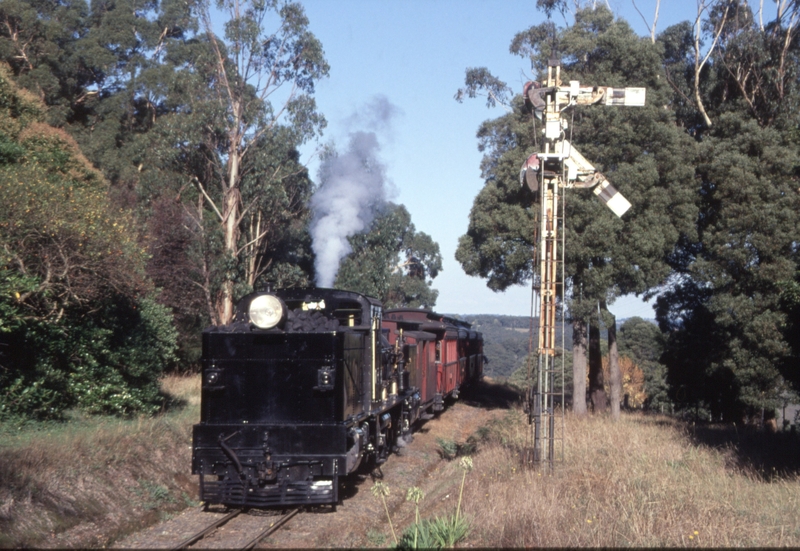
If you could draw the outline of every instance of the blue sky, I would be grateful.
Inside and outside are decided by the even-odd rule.
[[[470,207],[483,184],[479,168],[481,158],[475,136],[480,122],[503,114],[502,108],[488,109],[480,98],[459,103],[452,98],[464,80],[465,68],[485,66],[517,91],[530,76],[530,62],[507,52],[511,40],[516,33],[546,19],[535,7],[535,0],[383,0],[301,0],[310,21],[310,29],[323,44],[331,75],[316,86],[317,106],[329,121],[322,142],[333,140],[339,148],[345,145],[348,132],[354,130],[351,117],[381,94],[399,109],[388,131],[380,134],[381,156],[395,191],[394,201],[407,206],[417,230],[430,234],[440,245],[444,268],[432,285],[440,291],[436,309],[446,313],[525,315],[530,313],[531,292],[529,286],[513,288],[498,294],[486,288],[484,280],[467,276],[454,258],[458,237],[466,232]],[[666,0],[662,2],[657,31],[696,14],[695,0]],[[654,317],[651,307],[635,297],[621,297],[610,308],[620,318],[633,316]],[[650,34],[630,0],[608,1],[613,11],[627,20],[639,35]],[[655,0],[638,0],[637,5],[651,20]],[[303,158],[310,159],[314,144],[303,148]],[[313,160],[309,165],[316,179],[317,163]]]

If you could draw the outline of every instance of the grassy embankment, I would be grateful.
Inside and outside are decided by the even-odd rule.
[[[200,378],[195,377],[168,377],[163,380],[163,390],[183,404],[160,416],[126,420],[102,417],[77,417],[67,423],[28,424],[22,427],[9,423],[0,425],[0,547],[73,546],[102,546],[118,536],[195,503],[197,494],[196,482],[190,475],[191,427],[199,418]]]
[[[737,434],[731,429],[708,427],[694,431],[681,422],[664,417],[625,414],[617,424],[604,417],[577,420],[567,415],[566,459],[551,476],[520,468],[519,456],[528,428],[518,407],[505,412],[502,420],[478,431],[476,449],[471,451],[474,469],[467,475],[461,510],[470,520],[471,532],[462,544],[484,547],[579,546],[800,546],[800,485],[796,435]],[[0,546],[101,546],[119,536],[194,503],[197,485],[189,474],[191,425],[198,419],[199,378],[166,378],[163,389],[186,402],[186,406],[152,419],[121,420],[92,417],[61,425],[44,425],[19,431],[7,424],[0,429]],[[419,511],[425,517],[450,513],[455,504],[446,495],[456,496],[463,476],[458,459],[442,463],[427,480]],[[392,515],[413,522],[413,504],[403,502]],[[381,528],[378,517],[371,529]],[[409,526],[394,526],[401,532]]]
[[[550,475],[520,467],[519,452],[525,444],[528,427],[520,409],[512,409],[502,419],[479,431],[476,450],[472,452],[474,470],[468,475],[461,510],[470,520],[471,532],[460,545],[494,548],[605,546],[771,547],[776,546],[800,546],[800,458],[797,434],[737,433],[734,427],[693,427],[667,417],[624,413],[619,423],[612,423],[608,417],[592,417],[581,420],[566,416],[566,460]],[[426,484],[428,508],[421,506],[422,515],[429,518],[453,512],[442,508],[442,494],[454,495],[463,476],[456,460],[448,462],[433,475],[437,481]],[[408,519],[414,505],[406,503],[398,513]],[[409,526],[395,526],[401,533]]]

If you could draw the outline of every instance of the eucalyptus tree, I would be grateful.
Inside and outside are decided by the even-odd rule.
[[[720,38],[709,62],[706,86],[702,87],[702,97],[711,125],[702,124],[702,118],[687,108],[682,115],[685,124],[697,138],[699,155],[695,173],[700,199],[696,238],[681,242],[673,258],[677,285],[657,301],[657,315],[662,328],[671,331],[665,355],[674,399],[686,406],[705,406],[714,416],[734,420],[777,407],[786,382],[798,380],[797,364],[792,361],[792,320],[795,312],[791,296],[800,260],[800,190],[799,95],[800,47],[797,42],[798,5],[786,4],[777,19],[764,25],[757,21],[746,2],[733,1],[721,4],[710,13],[706,31]],[[676,95],[687,88],[692,56],[684,25],[666,30]]]
[[[380,299],[387,307],[433,308],[438,294],[437,290],[431,288],[432,281],[442,269],[441,258],[438,244],[426,233],[417,231],[405,206],[387,203],[373,221],[368,231],[354,235],[348,238],[353,251],[342,262],[335,281],[335,287],[361,292]]]
[[[576,109],[570,119],[570,140],[634,205],[620,220],[590,194],[579,190],[567,192],[565,221],[567,298],[573,329],[573,369],[585,368],[585,328],[588,321],[598,322],[597,306],[601,301],[611,304],[617,295],[629,293],[648,294],[662,284],[670,274],[668,259],[679,239],[694,237],[695,202],[692,171],[693,143],[677,124],[669,86],[662,65],[662,46],[639,36],[603,6],[576,12],[574,25],[558,30],[550,21],[518,33],[511,42],[510,53],[529,59],[540,81],[550,57],[561,57],[561,81],[579,80],[582,85],[631,86],[647,87],[647,105],[639,109],[617,109],[599,106]],[[531,249],[533,245],[534,195],[519,184],[519,168],[536,147],[540,129],[534,114],[525,110],[522,98],[512,94],[503,81],[482,68],[468,70],[466,83],[457,98],[487,93],[489,102],[506,101],[511,112],[482,124],[478,132],[479,149],[485,153],[481,168],[486,183],[474,201],[467,233],[461,237],[456,255],[467,273],[485,278],[489,287],[497,291],[527,281],[532,275]],[[604,407],[603,380],[589,377],[596,410]],[[582,413],[585,409],[579,390],[574,397],[575,412]],[[586,374],[576,372],[573,380],[582,381]]]
[[[222,323],[235,295],[242,295],[265,280],[282,287],[307,283],[314,270],[307,231],[307,201],[312,185],[296,148],[325,125],[311,98],[315,80],[328,72],[319,43],[307,30],[308,23],[299,5],[286,2],[218,2],[219,26],[211,20],[210,6],[202,0],[47,0],[11,0],[0,3],[0,55],[11,66],[16,82],[28,88],[47,104],[47,121],[68,131],[110,184],[108,192],[113,202],[137,216],[129,231],[148,252],[147,273],[160,290],[158,300],[172,309],[181,336],[182,358],[191,361],[198,356],[198,330],[209,323]]]
[[[265,280],[281,287],[307,283],[312,270],[306,226],[311,182],[296,149],[324,128],[325,120],[316,110],[313,94],[316,81],[326,76],[328,69],[320,43],[308,29],[309,22],[299,4],[286,2],[216,2],[218,13],[224,14],[224,37],[217,36],[210,6],[206,3],[199,11],[200,32],[169,47],[164,64],[152,70],[152,89],[165,99],[151,129],[136,140],[139,150],[134,157],[138,192],[155,209],[176,214],[167,221],[150,219],[165,239],[174,234],[185,238],[178,254],[188,269],[181,273],[186,282],[169,281],[169,274],[163,271],[156,281],[184,296],[189,288],[195,288],[194,303],[203,303],[206,316],[215,324],[224,324],[231,320],[234,300]],[[154,259],[163,268],[168,262],[161,253],[170,249],[158,241],[153,242]]]
[[[191,174],[192,180],[203,196],[205,205],[220,231],[222,252],[229,266],[222,274],[214,306],[214,321],[225,324],[232,319],[237,269],[249,251],[251,257],[265,248],[271,229],[261,226],[268,221],[257,214],[259,202],[267,196],[263,182],[245,190],[249,158],[259,156],[260,145],[272,133],[285,132],[290,143],[296,146],[312,137],[325,126],[325,120],[316,110],[313,94],[316,81],[328,75],[329,68],[320,43],[308,28],[309,22],[300,4],[275,0],[218,0],[215,5],[228,16],[224,26],[224,40],[214,32],[209,5],[201,13],[211,53],[211,94],[217,116],[204,137],[207,165],[202,173]],[[259,178],[279,181],[287,177],[286,166],[280,164]],[[245,280],[253,283],[261,267],[258,261],[244,264]],[[200,144],[187,144],[190,149]],[[252,161],[250,169],[258,164]]]
[[[89,30],[89,9],[85,1],[39,0],[8,0],[0,3],[0,58],[9,66],[17,84],[29,90],[48,106],[47,115],[48,122],[61,126],[77,110],[82,108],[96,93],[89,90],[101,80],[99,66],[87,60],[82,44]]]
[[[114,1],[96,0],[89,4],[83,0],[9,0],[0,4],[0,55],[11,68],[17,84],[33,92],[48,106],[47,122],[66,129],[78,140],[84,152],[114,185],[135,183],[137,153],[136,136],[150,128],[158,115],[169,108],[165,95],[168,80],[174,70],[175,48],[184,46],[196,33],[198,0],[118,0]]]

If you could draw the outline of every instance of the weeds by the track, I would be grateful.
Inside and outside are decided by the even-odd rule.
[[[674,418],[626,412],[616,424],[604,415],[578,419],[566,414],[565,463],[556,464],[553,471],[524,468],[519,454],[527,445],[529,427],[519,406],[512,406],[502,417],[477,431],[469,447],[474,468],[460,491],[466,473],[459,468],[459,456],[448,453],[458,449],[458,443],[439,442],[441,457],[452,459],[441,462],[420,487],[426,499],[399,506],[394,522],[401,534],[399,548],[445,547],[454,543],[433,537],[441,525],[455,522],[449,498],[460,499],[463,516],[469,519],[469,532],[458,545],[483,548],[580,547],[800,547],[800,461],[798,435],[789,433],[770,435],[753,429],[713,426],[696,427]]]
[[[597,546],[606,547],[694,546],[711,547],[746,546],[751,547],[800,546],[800,478],[795,471],[765,473],[757,467],[743,465],[734,446],[712,447],[701,443],[684,423],[665,417],[625,413],[617,424],[604,415],[578,419],[566,415],[566,462],[556,465],[553,474],[522,468],[518,453],[525,445],[528,428],[521,411],[514,409],[501,421],[489,427],[474,459],[476,483],[468,484],[463,495],[465,513],[472,517],[474,529],[468,541],[471,546],[504,548]]]
[[[401,546],[413,549],[447,544],[448,539],[433,540],[434,534],[461,532],[455,521],[470,530],[457,545],[488,548],[612,546],[755,547],[800,546],[800,458],[797,434],[755,434],[714,426],[694,427],[667,417],[627,413],[616,423],[601,415],[578,420],[566,414],[565,463],[556,465],[553,474],[521,467],[520,455],[529,429],[521,410],[510,397],[490,407],[507,408],[498,421],[481,428],[467,442],[445,442],[457,454],[442,462],[417,483],[419,496],[390,507]],[[186,405],[156,417],[125,420],[100,417],[76,418],[74,422],[0,426],[0,547],[73,546],[103,546],[113,537],[195,502],[197,483],[189,474],[191,426],[199,417],[200,376],[168,378],[163,389]],[[394,545],[387,527],[384,535],[374,523],[359,528],[370,545]],[[474,466],[469,475],[459,465],[467,452]],[[453,423],[453,415],[435,422]]]
[[[171,376],[163,379],[162,390],[182,405],[155,417],[127,419],[74,415],[67,423],[4,423],[0,428],[0,547],[35,547],[45,544],[58,546],[102,546],[114,537],[158,517],[196,503],[196,483],[188,474],[191,456],[191,425],[197,421],[200,389],[200,376],[184,377]],[[71,530],[80,533],[71,538],[65,534]]]
[[[415,503],[415,521],[413,525],[407,528],[398,542],[396,537],[392,520],[385,502],[385,497],[389,492],[388,486],[380,482],[376,482],[372,489],[373,495],[380,496],[383,501],[391,531],[395,541],[395,547],[402,549],[416,549],[449,548],[453,547],[467,536],[471,528],[469,518],[460,515],[464,487],[466,476],[473,468],[472,458],[464,455],[458,463],[463,472],[459,492],[459,498],[455,513],[442,515],[420,521],[419,514],[419,503],[424,497],[424,493],[417,487],[409,488],[406,495],[406,501]]]

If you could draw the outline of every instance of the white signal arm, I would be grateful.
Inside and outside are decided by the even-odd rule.
[[[567,169],[566,186],[580,188],[590,188],[596,185],[605,179],[585,157],[565,139],[555,143],[556,153],[561,154],[564,158],[564,164]]]
[[[563,140],[558,143],[556,148],[564,157],[564,164],[567,169],[567,178],[566,187],[587,188],[596,188],[592,191],[620,218],[631,206],[629,201],[611,185],[609,181],[570,144],[568,140]]]

